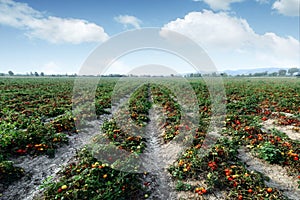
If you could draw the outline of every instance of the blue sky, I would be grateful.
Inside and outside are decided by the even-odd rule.
[[[218,70],[269,67],[300,67],[299,26],[299,0],[112,0],[106,1],[84,0],[34,0],[26,1],[0,0],[0,72],[7,73],[9,69],[16,73],[36,72],[43,72],[47,74],[60,73],[77,73],[85,60],[95,48],[121,32],[129,30],[150,27],[165,28],[183,34],[197,42],[204,49],[214,62]],[[116,61],[108,73],[126,73],[135,66],[151,64],[161,64],[172,66],[180,73],[191,71],[187,63],[162,52],[146,51],[126,56]]]

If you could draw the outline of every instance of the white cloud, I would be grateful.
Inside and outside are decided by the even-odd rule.
[[[14,27],[26,30],[26,36],[42,39],[54,43],[71,43],[78,44],[84,42],[100,42],[105,41],[108,37],[103,28],[95,24],[81,19],[63,18],[56,17],[52,16],[46,16],[42,13],[32,8],[24,3],[15,2],[11,0],[0,0],[0,24]]]
[[[206,48],[231,49],[240,48],[248,44],[251,39],[251,37],[254,33],[250,27],[246,20],[237,18],[231,17],[227,14],[223,12],[218,13],[214,13],[211,11],[205,10],[202,12],[192,12],[188,14],[182,19],[179,18],[165,25],[164,28],[177,31],[192,38],[197,40],[201,44],[203,44]]]
[[[46,19],[38,20],[29,25],[33,29],[29,32],[29,36],[47,40],[54,43],[65,42],[77,44],[84,42],[102,42],[108,38],[107,34],[104,32],[103,28],[93,23],[90,23],[86,21],[78,19],[66,19],[54,17],[49,17]]]
[[[119,16],[114,18],[117,22],[123,24],[126,29],[128,25],[130,25],[137,29],[141,27],[140,26],[142,22],[142,21],[134,16],[124,15],[119,15]]]
[[[300,0],[276,0],[273,5],[272,8],[276,10],[281,14],[288,16],[299,16],[300,14]]]
[[[202,1],[209,5],[213,10],[229,10],[230,8],[230,4],[245,1],[243,0],[193,0],[196,1]]]
[[[203,12],[192,12],[188,14],[182,19],[177,19],[166,24],[162,29],[166,29],[176,31],[189,37],[201,45],[209,54],[217,64],[218,66],[237,67],[249,67],[249,65],[256,67],[260,65],[263,67],[268,66],[291,65],[295,65],[299,66],[299,60],[300,42],[296,39],[290,36],[286,37],[281,37],[273,33],[258,34],[253,30],[245,19],[233,17],[224,12],[214,13],[211,11],[204,10]]]

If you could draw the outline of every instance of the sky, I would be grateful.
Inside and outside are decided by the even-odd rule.
[[[95,0],[9,0],[0,0],[0,73],[6,73],[10,70],[16,73],[44,72],[46,74],[71,74],[78,73],[88,56],[98,47],[116,37],[123,32],[151,27],[173,31],[180,33],[196,42],[208,55],[219,71],[229,70],[274,67],[300,67],[299,16],[300,0],[105,0],[101,1]],[[129,73],[140,66],[149,66],[150,64],[167,66],[179,73],[192,72],[193,68],[188,63],[177,56],[158,50],[142,50],[138,52],[133,52],[120,58],[116,58],[114,62],[105,73]]]

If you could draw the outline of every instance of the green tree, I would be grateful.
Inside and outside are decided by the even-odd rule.
[[[11,71],[8,71],[8,73],[11,77],[12,76],[15,74]]]
[[[278,72],[274,72],[269,75],[273,76],[278,76]]]
[[[289,70],[288,68],[288,73],[292,75],[293,73],[298,72],[300,71],[300,69],[296,68],[290,68]]]
[[[287,72],[287,70],[282,69],[278,71],[279,76],[285,76]]]

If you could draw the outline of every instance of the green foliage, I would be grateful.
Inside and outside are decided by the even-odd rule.
[[[225,137],[220,139],[205,155],[201,149],[203,142],[206,138],[212,112],[209,90],[202,79],[188,79],[198,99],[199,113],[199,126],[196,131],[187,125],[181,123],[181,107],[178,103],[174,94],[168,87],[155,84],[146,84],[138,88],[133,94],[126,105],[128,109],[116,115],[114,119],[103,124],[103,132],[111,145],[106,149],[97,148],[104,153],[109,153],[111,149],[117,147],[129,152],[134,157],[142,153],[146,147],[146,140],[142,134],[149,119],[148,112],[151,107],[150,99],[162,109],[161,129],[165,143],[171,141],[185,129],[190,131],[194,138],[192,146],[188,148],[168,170],[177,183],[176,190],[187,191],[193,191],[194,186],[185,182],[190,179],[195,180],[205,179],[208,193],[217,189],[226,191],[228,199],[238,199],[239,195],[243,195],[244,199],[284,199],[282,193],[274,188],[271,193],[267,192],[265,183],[266,177],[254,171],[249,171],[237,157],[238,153],[237,149],[241,146],[245,146],[257,153],[259,157],[271,163],[276,163],[286,168],[292,176],[299,176],[300,165],[299,161],[300,149],[299,142],[289,139],[286,134],[274,130],[267,132],[261,129],[261,123],[271,118],[280,118],[280,125],[293,125],[299,128],[300,104],[299,92],[300,88],[299,79],[276,78],[264,79],[223,79],[227,97],[224,101],[227,109],[226,119],[222,133]],[[94,102],[97,116],[108,113],[117,79],[102,79],[97,86],[95,99],[90,100],[83,87],[77,101],[83,102],[76,110],[72,110],[73,83],[75,79],[51,78],[45,79],[41,77],[28,79],[1,78],[0,87],[1,96],[0,107],[0,183],[8,184],[24,175],[22,169],[16,167],[8,160],[10,156],[18,156],[29,155],[36,156],[44,154],[54,156],[55,149],[67,142],[66,134],[84,134],[75,129],[75,124],[83,124],[92,119],[89,103]],[[125,199],[134,198],[139,199],[145,197],[141,182],[141,175],[127,173],[115,170],[114,166],[121,162],[125,162],[112,157],[115,165],[108,165],[106,161],[97,161],[89,150],[85,149],[78,154],[76,162],[70,164],[64,168],[59,179],[55,181],[48,177],[41,186],[45,191],[45,199]],[[183,92],[187,89],[174,79],[167,79],[166,84],[178,84],[178,92]],[[276,115],[277,112],[285,112],[294,114],[294,118]],[[121,98],[126,96],[127,89],[121,88],[117,93]],[[129,88],[136,88],[139,82],[133,78]],[[118,122],[122,122],[126,127],[119,127]],[[250,188],[254,193],[247,193]],[[77,113],[76,118],[71,113]],[[102,140],[96,141],[102,144]],[[187,101],[190,97],[186,96]]]
[[[187,184],[181,181],[177,181],[176,186],[176,190],[179,191],[190,191],[193,187],[189,184]]]
[[[272,164],[275,163],[279,163],[283,161],[283,157],[280,150],[274,145],[269,142],[265,142],[260,148],[259,150],[258,148],[258,153],[259,157],[263,159]]]
[[[98,199],[96,200],[105,199],[127,199],[143,195],[143,193],[137,191],[142,191],[139,174],[129,173],[112,169],[108,164],[98,161],[92,156],[91,152],[84,148],[78,155],[76,164],[72,163],[61,172],[62,176],[59,182],[49,180],[48,178],[42,186],[46,188],[45,199]]]
[[[9,185],[11,183],[16,180],[17,180],[23,176],[24,174],[24,173],[23,169],[19,167],[15,167],[11,161],[1,161],[0,164],[0,183],[1,183],[5,186]]]

